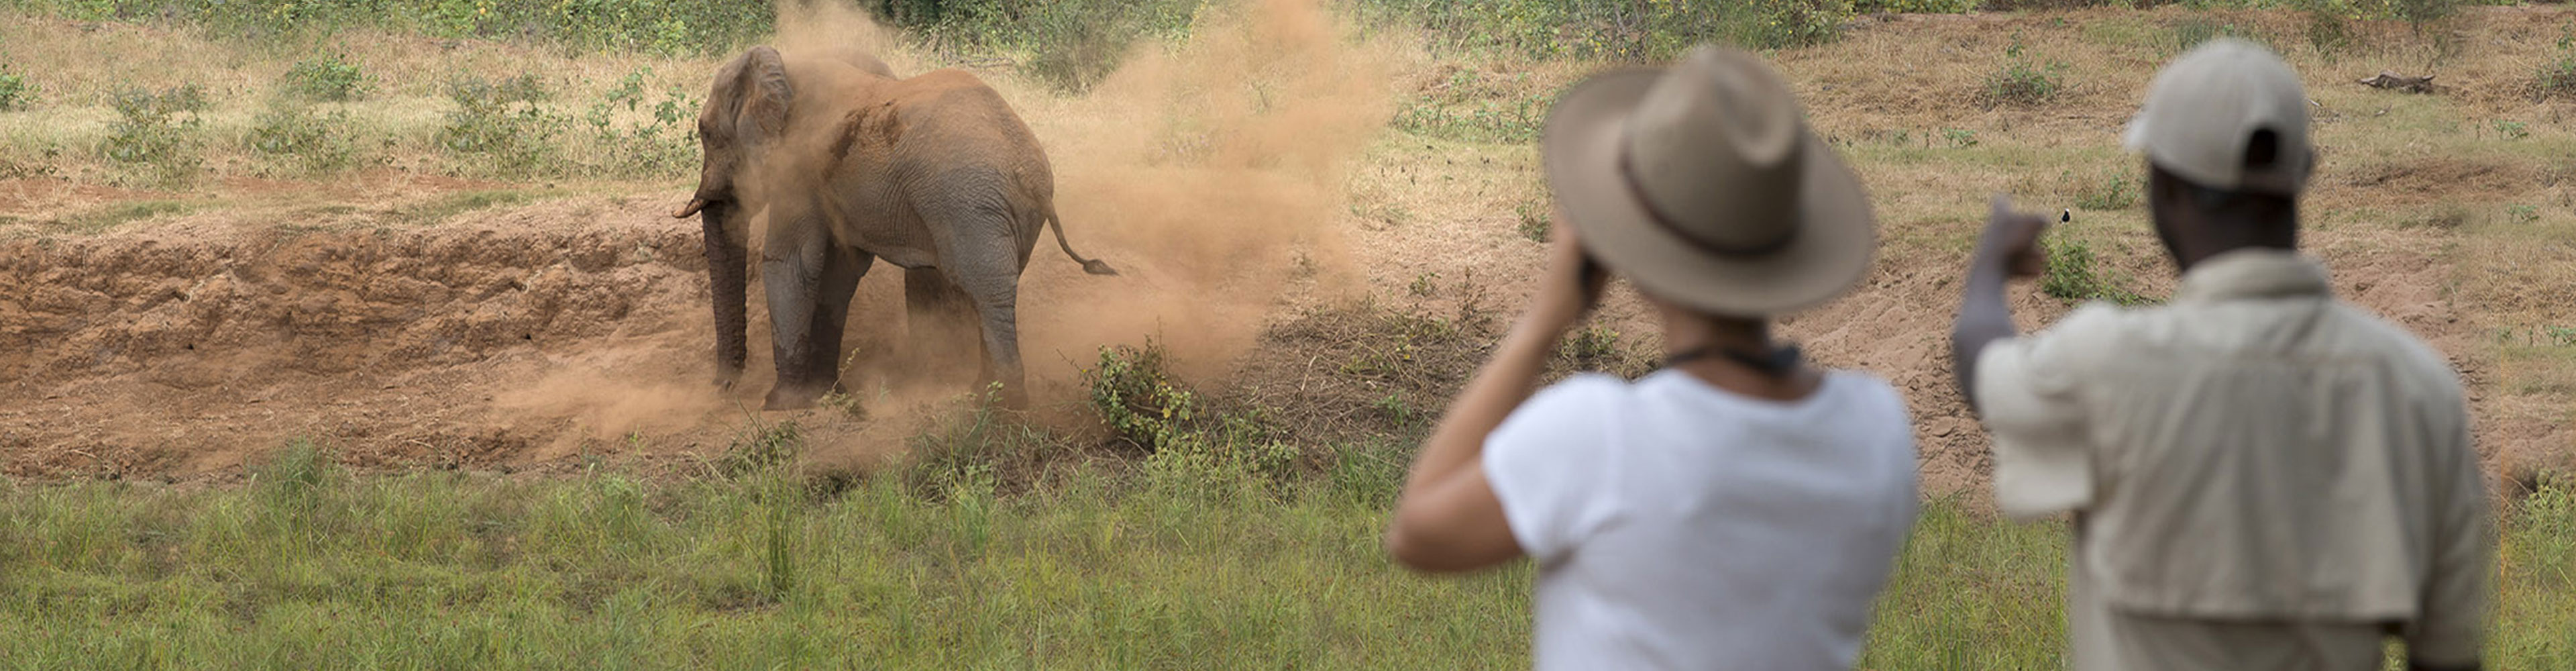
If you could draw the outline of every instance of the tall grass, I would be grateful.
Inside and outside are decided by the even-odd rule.
[[[1104,462],[1059,469],[1015,493],[970,487],[928,493],[898,471],[835,487],[776,465],[729,476],[647,478],[606,470],[560,479],[523,480],[442,472],[363,476],[337,470],[325,450],[298,444],[257,468],[249,485],[189,490],[106,482],[0,488],[0,658],[27,668],[983,668],[1506,668],[1527,664],[1532,570],[1525,562],[1465,579],[1427,579],[1391,567],[1377,546],[1387,497],[1400,482],[1401,450],[1334,469],[1270,495],[1207,497],[1154,486],[1138,471]],[[2000,523],[1953,497],[1929,501],[1876,608],[1862,669],[2055,669],[2062,657],[2063,527]],[[2567,668],[2576,651],[2576,581],[2563,558],[2576,549],[2576,489],[2561,480],[2505,511],[2492,668]]]

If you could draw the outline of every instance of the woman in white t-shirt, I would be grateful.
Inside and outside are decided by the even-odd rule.
[[[1917,508],[1914,450],[1903,401],[1885,382],[1863,373],[1816,368],[1770,338],[1770,318],[1830,301],[1866,274],[1876,240],[1865,192],[1839,158],[1809,131],[1786,83],[1755,55],[1705,46],[1670,68],[1612,72],[1587,80],[1560,99],[1549,119],[1542,153],[1562,222],[1532,303],[1455,401],[1419,454],[1388,532],[1387,547],[1398,561],[1423,571],[1467,571],[1527,556],[1539,562],[1534,654],[1541,669],[1714,668],[1781,670],[1849,668],[1856,657],[1872,602],[1907,534]],[[1666,368],[1634,382],[1597,374],[1578,376],[1529,394],[1556,341],[1588,311],[1612,275],[1630,280],[1663,318]]]

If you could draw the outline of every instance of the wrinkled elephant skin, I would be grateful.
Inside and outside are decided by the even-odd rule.
[[[1017,331],[1017,283],[1044,228],[1052,226],[1059,246],[1090,274],[1116,274],[1107,264],[1074,254],[1054,213],[1052,175],[1044,149],[1000,95],[968,73],[948,69],[896,80],[880,61],[854,50],[829,52],[814,58],[788,58],[768,47],[754,47],[719,69],[698,123],[705,164],[696,194],[674,217],[702,216],[716,331],[716,382],[729,386],[740,376],[747,353],[745,300],[749,234],[762,234],[759,263],[770,312],[777,381],[765,399],[767,409],[803,408],[838,387],[840,344],[858,282],[878,259],[907,269],[907,299],[917,318],[950,306],[969,312],[981,335],[983,380],[1002,383],[1007,404],[1026,402]]]

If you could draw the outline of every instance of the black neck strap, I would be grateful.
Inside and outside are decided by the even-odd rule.
[[[1663,367],[1669,368],[1685,363],[1708,358],[1713,356],[1722,357],[1763,374],[1775,377],[1787,374],[1797,369],[1803,361],[1801,349],[1795,344],[1784,345],[1772,348],[1766,352],[1756,353],[1717,344],[1710,344],[1668,355],[1664,360]]]

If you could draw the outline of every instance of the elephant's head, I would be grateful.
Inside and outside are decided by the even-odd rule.
[[[701,181],[691,201],[673,215],[682,219],[715,206],[721,216],[741,203],[741,172],[751,167],[751,156],[763,147],[779,141],[787,128],[789,106],[795,93],[779,52],[763,45],[749,49],[718,71],[697,123],[703,154]]]
[[[727,387],[742,371],[746,357],[746,235],[751,223],[734,221],[753,213],[758,194],[746,193],[744,171],[756,168],[755,151],[783,141],[793,89],[778,51],[765,46],[748,50],[718,71],[699,119],[699,135],[704,154],[701,181],[691,201],[673,214],[676,219],[703,214],[704,240],[716,334],[716,380]]]

